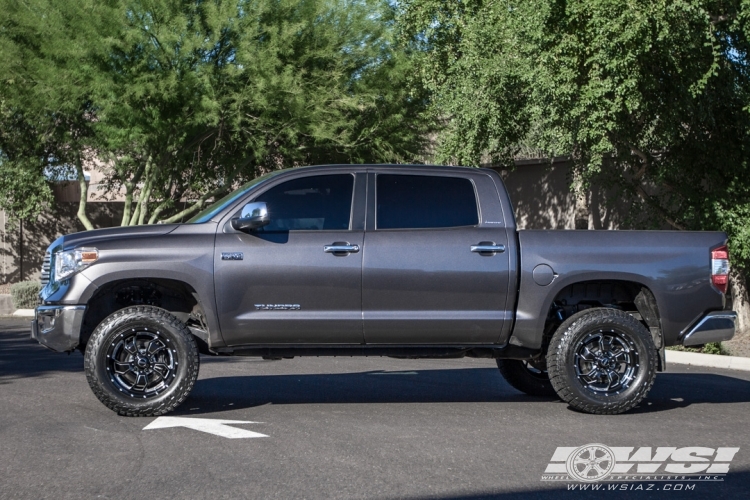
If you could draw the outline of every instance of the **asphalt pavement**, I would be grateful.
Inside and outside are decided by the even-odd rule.
[[[174,498],[387,499],[634,498],[747,498],[750,487],[750,372],[676,366],[659,375],[649,396],[637,409],[619,416],[596,416],[579,413],[558,400],[527,397],[505,383],[492,360],[400,360],[388,358],[296,358],[292,360],[266,361],[254,358],[201,357],[201,375],[190,397],[166,420],[120,417],[99,403],[87,385],[80,352],[69,355],[50,352],[29,339],[28,320],[0,318],[0,499],[74,498],[147,499]],[[726,476],[705,482],[647,481],[617,483],[617,490],[580,491],[577,483],[541,481],[557,447],[575,447],[597,442],[612,447],[739,447]],[[189,427],[197,422],[207,429],[241,429],[266,436],[230,438]],[[250,422],[224,425],[215,419]]]

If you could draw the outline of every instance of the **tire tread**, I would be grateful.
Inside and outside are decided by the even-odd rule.
[[[120,415],[135,417],[146,417],[163,415],[173,410],[183,402],[191,391],[198,377],[200,360],[197,344],[193,336],[184,324],[172,314],[163,309],[151,306],[130,306],[114,313],[103,320],[93,332],[85,351],[84,368],[88,383],[96,397],[106,406]],[[135,404],[125,403],[111,396],[105,386],[107,382],[100,380],[96,373],[97,367],[97,354],[100,350],[108,332],[136,318],[141,320],[145,318],[153,320],[172,328],[178,335],[180,340],[184,342],[189,356],[185,361],[188,370],[185,377],[174,382],[176,385],[168,396],[157,404]]]
[[[582,311],[573,315],[564,321],[553,335],[547,355],[547,365],[551,383],[560,398],[574,408],[587,413],[605,415],[613,415],[623,413],[637,406],[646,396],[654,384],[657,365],[657,355],[652,336],[645,327],[628,313],[613,308],[596,308]],[[565,360],[567,351],[573,348],[572,344],[572,338],[579,329],[602,323],[618,326],[625,329],[633,331],[641,337],[650,353],[640,353],[640,368],[646,370],[645,382],[627,399],[619,402],[604,403],[587,401],[577,396],[570,386],[573,381],[569,380],[565,372]]]

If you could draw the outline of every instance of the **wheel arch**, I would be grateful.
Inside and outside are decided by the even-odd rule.
[[[663,348],[664,344],[659,305],[651,283],[641,277],[626,274],[600,277],[590,276],[569,277],[567,280],[555,281],[550,288],[533,285],[537,290],[530,289],[522,284],[516,323],[510,343],[539,348],[545,353],[550,339],[555,330],[567,317],[588,307],[612,307],[632,313],[651,331],[655,344],[660,351],[659,362],[659,370],[663,370]]]
[[[84,351],[90,337],[96,327],[108,316],[117,311],[136,305],[150,305],[164,309],[186,324],[198,343],[201,352],[208,352],[209,338],[209,330],[206,319],[206,312],[196,290],[188,283],[179,280],[163,278],[145,278],[140,277],[116,280],[98,288],[89,299],[83,320],[78,349]]]

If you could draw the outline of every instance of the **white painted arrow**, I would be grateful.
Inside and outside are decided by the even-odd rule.
[[[159,417],[142,429],[149,430],[176,427],[184,427],[199,431],[208,433],[231,439],[252,438],[269,437],[266,435],[243,429],[228,426],[227,424],[253,424],[258,422],[231,420],[192,418],[182,417]]]

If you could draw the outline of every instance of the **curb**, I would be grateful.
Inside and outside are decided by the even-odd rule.
[[[34,309],[16,309],[12,314],[13,316],[20,317],[32,317],[32,319],[35,315]]]
[[[666,350],[667,372],[670,363],[685,365],[728,369],[735,370],[750,371],[750,358],[743,357],[708,354],[679,351]]]

